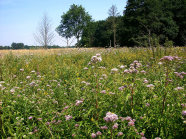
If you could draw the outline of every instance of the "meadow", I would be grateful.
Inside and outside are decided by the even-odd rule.
[[[183,46],[165,49],[161,48],[152,51],[146,48],[122,48],[114,49],[110,48],[106,49],[96,48],[65,49],[33,50],[4,50],[0,51],[0,138],[6,139],[31,138],[35,139],[40,138],[54,138],[58,139],[63,138],[88,139],[86,138],[113,139],[161,139],[182,139],[186,137],[186,110],[185,87],[185,76],[186,72],[185,55],[186,50]]]

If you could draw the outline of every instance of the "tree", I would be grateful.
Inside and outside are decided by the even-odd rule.
[[[130,43],[130,45],[139,45],[144,44],[144,41],[148,42],[149,47],[151,44],[152,37],[160,38],[159,39],[162,44],[167,36],[169,40],[172,40],[177,36],[178,32],[178,27],[173,19],[173,15],[171,11],[172,10],[167,9],[166,4],[167,1],[168,3],[168,0],[153,0],[155,1],[149,0],[128,0],[127,4],[126,9],[124,12],[124,20],[126,28],[125,29],[125,34],[127,34],[128,39]]]
[[[56,30],[60,36],[65,37],[67,39],[71,38],[71,37],[75,36],[77,40],[77,45],[79,45],[79,41],[82,35],[84,29],[91,20],[91,17],[85,10],[80,4],[80,6],[73,4],[68,11],[61,16],[61,20],[60,24],[57,28]]]
[[[14,43],[14,41],[11,45],[12,49],[23,49],[24,47],[24,43]]]
[[[85,28],[84,28],[81,39],[79,43],[81,46],[86,47],[95,47],[94,43],[96,38],[95,33],[95,32],[97,28],[98,22],[97,22],[91,21],[93,22],[89,22]]]
[[[48,46],[52,44],[54,38],[54,34],[52,30],[51,24],[51,20],[49,18],[45,13],[38,27],[37,33],[34,34],[34,37],[37,43],[38,43],[46,49],[47,49]]]
[[[112,5],[108,12],[108,13],[110,17],[109,19],[112,21],[112,25],[113,35],[113,42],[115,48],[116,46],[116,21],[115,21],[117,16],[119,16],[119,14],[116,6],[114,5]]]

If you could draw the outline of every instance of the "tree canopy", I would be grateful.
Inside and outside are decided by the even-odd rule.
[[[104,47],[110,45],[110,40],[113,47],[115,43],[121,46],[151,46],[153,40],[158,40],[159,45],[163,45],[167,40],[172,41],[174,45],[181,46],[185,46],[186,42],[186,0],[178,0],[180,1],[170,0],[128,0],[124,11],[122,16],[113,16],[111,12],[115,12],[117,8],[113,6],[109,9],[109,16],[106,20],[98,21],[92,21],[91,24],[87,24],[83,31],[80,43],[84,46],[96,47]]]
[[[83,36],[82,35],[84,29],[88,24],[91,20],[91,16],[85,10],[80,4],[80,6],[73,4],[68,11],[61,16],[61,20],[60,24],[57,28],[56,30],[60,36],[67,38],[67,39],[72,37],[75,36],[77,40],[77,43],[79,43],[79,39]]]

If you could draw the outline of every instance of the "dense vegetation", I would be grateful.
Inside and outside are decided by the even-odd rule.
[[[0,138],[7,138],[11,137],[20,138],[103,138],[139,138],[143,139],[147,138],[158,139],[177,138],[181,139],[185,137],[186,110],[185,89],[185,48],[173,48],[165,49],[161,48],[155,49],[154,54],[151,50],[144,48],[98,49],[73,49],[68,52],[60,49],[54,53],[43,55],[47,50],[42,50],[41,55],[36,55],[29,50],[30,55],[14,55],[14,53],[7,55],[3,55],[0,60]]]
[[[122,16],[115,16],[117,17],[109,16],[106,20],[100,21],[91,21],[91,23],[87,25],[82,35],[81,44],[83,46],[100,46],[104,47],[110,45],[110,39],[112,42],[112,46],[114,46],[113,42],[113,37],[114,33],[112,30],[113,23],[110,19],[115,18],[116,34],[116,44],[120,46],[149,46],[153,44],[152,41],[156,40],[159,44],[163,45],[166,39],[171,40],[175,46],[185,46],[186,42],[186,0],[132,0],[128,0],[127,4]]]

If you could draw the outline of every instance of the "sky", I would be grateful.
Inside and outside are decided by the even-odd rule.
[[[55,28],[60,25],[61,16],[62,14],[67,12],[72,4],[82,5],[85,9],[92,17],[95,21],[102,20],[106,19],[108,16],[108,12],[109,8],[113,5],[117,5],[116,6],[121,16],[125,8],[127,0],[0,0],[0,46],[6,46],[6,45],[10,46],[12,42],[19,43],[23,43],[26,45],[38,45],[35,40],[33,34],[37,32],[38,27],[44,14],[46,13],[51,20],[52,28],[54,32],[55,36],[53,43],[53,44],[61,46],[66,46],[65,42],[63,42],[64,38],[60,37],[55,31]]]

